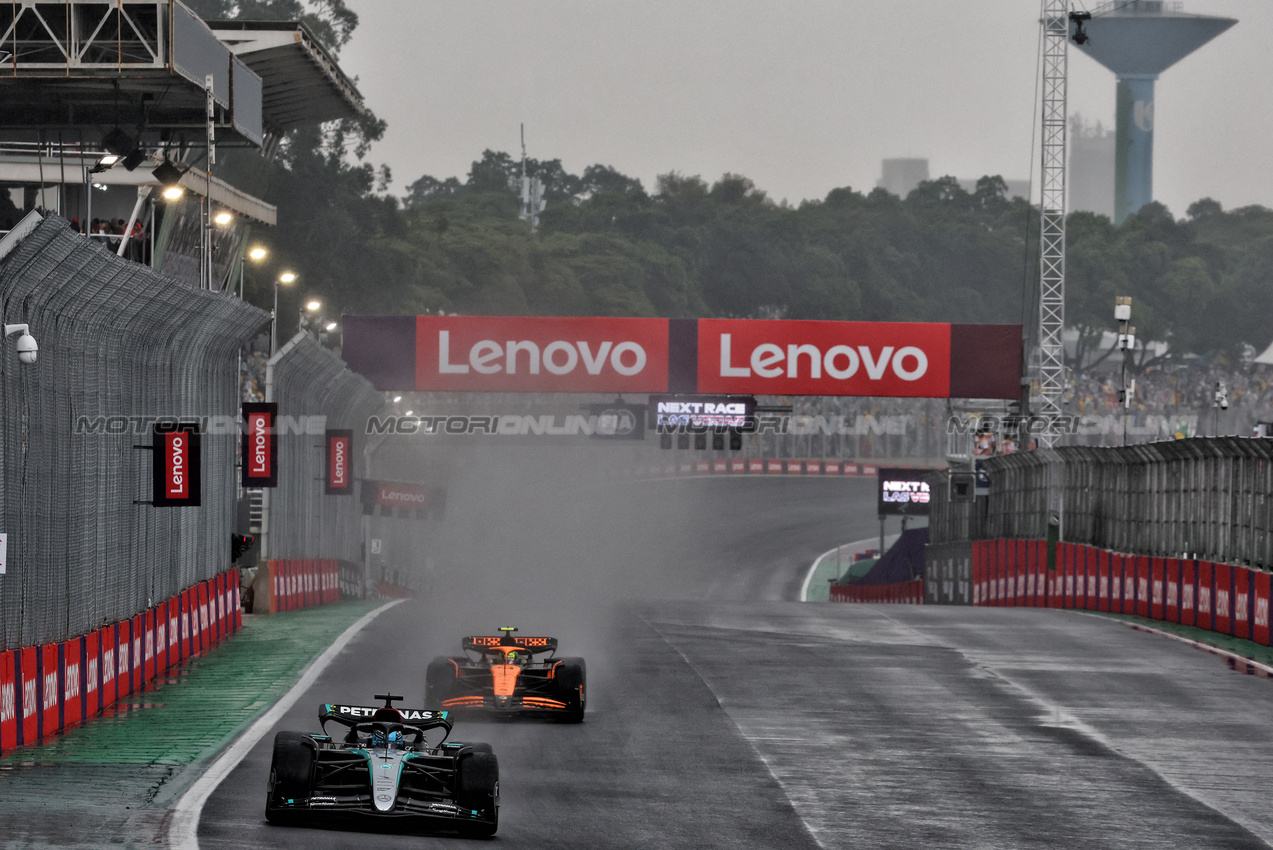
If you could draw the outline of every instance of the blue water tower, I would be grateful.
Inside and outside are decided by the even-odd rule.
[[[1237,23],[1236,19],[1186,14],[1181,9],[1181,3],[1161,0],[1122,0],[1103,4],[1092,9],[1092,19],[1084,24],[1089,39],[1078,48],[1116,74],[1117,81],[1115,186],[1114,223],[1120,223],[1153,200],[1152,170],[1154,115],[1154,84],[1160,73]]]

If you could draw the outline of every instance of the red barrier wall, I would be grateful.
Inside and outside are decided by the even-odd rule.
[[[1156,557],[1150,559],[1150,617],[1162,621],[1165,601],[1164,595],[1165,589],[1165,570],[1162,558]]]
[[[916,579],[896,584],[863,586],[851,585],[833,585],[830,589],[830,597],[832,602],[852,602],[911,604],[923,604],[923,579]]]
[[[241,616],[230,607],[238,604],[237,571],[229,571],[199,584],[145,612],[62,643],[0,652],[0,753],[50,737],[60,731],[95,716],[130,693],[135,693],[190,655],[185,651],[193,647],[209,648],[241,626]]]
[[[268,562],[270,595],[269,602],[269,611],[273,613],[339,601],[339,565],[335,559],[303,559],[299,560],[273,560]],[[231,590],[237,599],[238,588],[236,584]]]
[[[19,744],[34,742],[38,736],[39,685],[38,674],[38,649],[33,646],[16,651],[19,680],[19,691],[18,695],[20,719],[18,728]]]
[[[1197,562],[1192,559],[1181,559],[1181,624],[1195,626],[1197,622]]]
[[[59,719],[61,703],[61,689],[59,679],[58,644],[50,644],[39,647],[38,658],[40,705],[37,727],[37,734],[42,738],[46,735],[51,735],[60,728]]]
[[[1212,563],[1204,561],[1196,561],[1197,580],[1196,625],[1201,628],[1210,629],[1214,628],[1213,612],[1214,588],[1213,582]]]
[[[79,637],[62,644],[60,652],[63,708],[61,727],[66,728],[79,722],[84,715],[84,652],[85,638]]]
[[[1232,608],[1234,636],[1245,639],[1250,639],[1251,603],[1251,571],[1244,567],[1234,565],[1232,569],[1233,579],[1233,604]]]
[[[95,630],[84,637],[84,657],[85,661],[83,718],[91,717],[97,714],[101,706],[101,665],[99,640],[100,632]]]
[[[1212,566],[1213,588],[1213,630],[1225,634],[1232,634],[1232,572],[1229,564],[1215,563]]]
[[[130,659],[131,667],[130,672],[132,689],[134,693],[140,693],[144,686],[144,640],[145,618],[144,614],[138,614],[131,619],[131,646]]]
[[[6,752],[17,746],[18,740],[17,702],[19,687],[16,671],[15,654],[11,651],[0,652],[0,753]]]
[[[998,539],[972,542],[972,604],[984,606],[1047,606],[1122,613],[1198,627],[1269,645],[1273,644],[1273,632],[1269,620],[1269,609],[1273,602],[1273,577],[1267,572],[1242,566],[1197,560],[1135,555],[1107,551],[1082,544],[1058,543],[1055,571],[1046,571],[1046,540]],[[907,590],[899,586],[888,598],[906,599]]]
[[[116,655],[117,651],[117,625],[110,625],[98,630],[97,635],[100,649],[101,667],[101,685],[100,708],[105,708],[114,704],[117,699],[116,677],[117,671]]]
[[[117,641],[116,656],[116,699],[120,699],[132,692],[131,638],[132,622],[128,620],[119,622],[116,634]]]
[[[1270,574],[1263,572],[1255,572],[1252,578],[1253,611],[1252,618],[1252,638],[1255,642],[1265,645],[1270,645],[1269,610],[1270,602]]]

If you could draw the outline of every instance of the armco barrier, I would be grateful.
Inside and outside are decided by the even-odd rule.
[[[232,570],[200,583],[140,614],[63,642],[0,652],[0,753],[37,742],[102,713],[123,698],[141,692],[168,669],[216,645],[240,628],[237,570]]]
[[[1113,552],[1082,544],[1058,543],[1055,570],[1047,571],[1046,540],[997,539],[930,545],[929,569],[948,550],[970,551],[971,604],[981,606],[1025,605],[1123,613],[1201,628],[1250,640],[1265,646],[1273,645],[1269,619],[1273,577],[1267,572],[1247,567],[1190,558],[1154,557]],[[832,587],[832,596],[844,596],[846,601],[910,601],[910,591],[859,587]]]

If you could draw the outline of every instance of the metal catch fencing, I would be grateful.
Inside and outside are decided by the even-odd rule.
[[[235,515],[237,432],[236,354],[243,342],[268,320],[268,314],[227,295],[199,290],[119,257],[73,232],[65,220],[32,216],[0,243],[0,310],[6,323],[27,322],[40,347],[37,363],[20,365],[11,340],[0,349],[0,530],[8,534],[7,564],[0,578],[0,650],[60,641],[133,614],[229,567]],[[156,419],[203,420],[214,424],[203,431],[201,507],[157,508],[150,505],[152,467],[150,428]]]
[[[350,429],[354,431],[351,467],[355,479],[366,478],[365,429],[367,418],[381,410],[385,397],[364,378],[350,371],[336,353],[318,344],[312,337],[301,331],[273,356],[267,377],[267,397],[278,404],[278,474],[280,486],[267,491],[268,525],[263,529],[262,558],[275,559],[333,558],[362,564],[362,509],[357,495],[327,495],[325,429]]]
[[[934,543],[1003,538],[1043,538],[1047,536],[1050,486],[1059,486],[1061,540],[1127,553],[1167,557],[1189,557],[1265,568],[1273,567],[1273,439],[1221,437],[1165,441],[1122,447],[1065,447],[997,457],[985,462],[991,481],[990,496],[972,501],[952,501],[945,474],[932,479],[934,498],[929,530]]]

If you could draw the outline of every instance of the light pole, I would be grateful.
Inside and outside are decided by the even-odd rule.
[[[303,330],[308,330],[310,324],[309,315],[317,316],[323,305],[321,300],[317,299],[311,299],[306,301],[298,314],[298,329]]]
[[[297,279],[297,275],[290,271],[285,271],[275,280],[273,291],[274,298],[273,303],[273,309],[271,315],[271,334],[270,351],[271,357],[277,352],[277,328],[278,306],[278,294],[280,285],[289,285]]]
[[[1129,386],[1127,376],[1127,364],[1135,343],[1135,328],[1130,325],[1132,298],[1127,296],[1116,296],[1115,317],[1118,324],[1118,348],[1123,354],[1121,367],[1122,387],[1120,394],[1120,401],[1123,408],[1123,445],[1127,446],[1128,411],[1135,391],[1134,378]]]
[[[1213,437],[1219,437],[1218,426],[1218,417],[1221,410],[1225,410],[1229,407],[1227,392],[1227,387],[1223,381],[1217,381],[1213,401]]]
[[[258,245],[252,247],[247,251],[246,258],[254,262],[258,263],[268,256],[268,251],[263,247]],[[239,296],[240,300],[244,299],[245,262],[241,260],[240,267]]]

